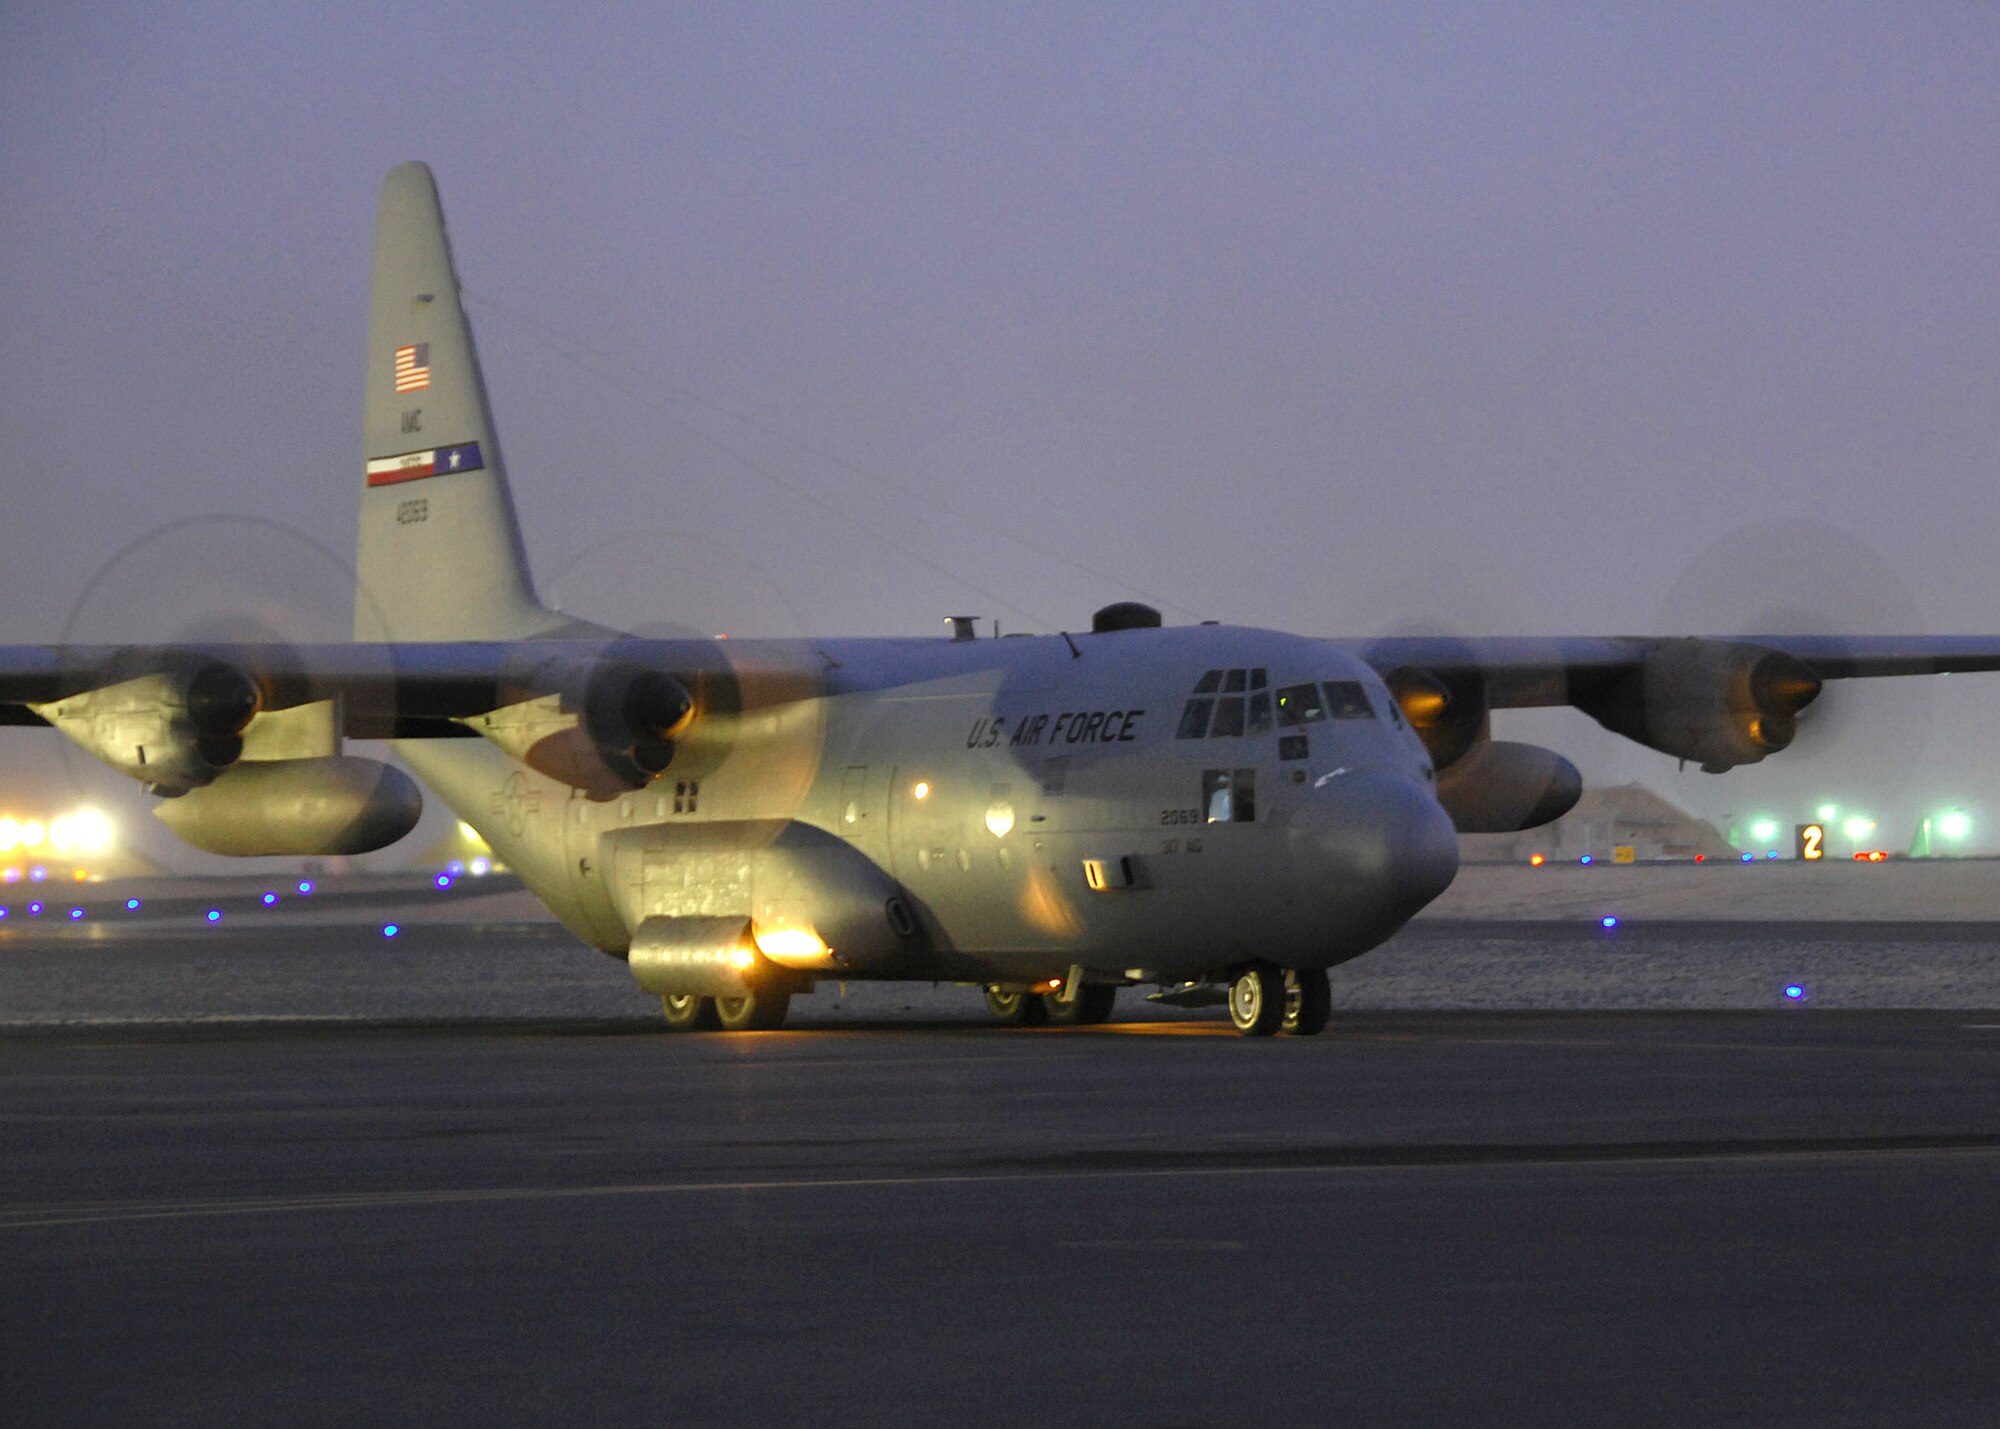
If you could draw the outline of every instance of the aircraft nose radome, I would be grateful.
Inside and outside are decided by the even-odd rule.
[[[1309,886],[1336,900],[1350,920],[1380,926],[1384,937],[1448,888],[1458,868],[1458,835],[1450,817],[1427,788],[1412,779],[1384,771],[1363,770],[1337,776],[1316,789],[1295,823],[1300,839],[1301,875]]]

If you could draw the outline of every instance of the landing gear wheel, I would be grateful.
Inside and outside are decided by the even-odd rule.
[[[1238,973],[1229,989],[1228,1004],[1232,1022],[1239,1032],[1247,1036],[1267,1037],[1278,1031],[1285,1017],[1286,992],[1284,971],[1268,963],[1251,963]]]
[[[1006,989],[996,985],[988,985],[985,990],[985,1002],[989,1011],[1000,1024],[1007,1026],[1021,1026],[1038,1025],[1046,1020],[1046,1008],[1041,996],[1024,991]]]
[[[742,997],[714,999],[715,1012],[721,1028],[726,1031],[775,1030],[784,1024],[790,998],[790,992],[762,990]]]
[[[1286,974],[1287,992],[1283,1028],[1285,1032],[1302,1036],[1317,1035],[1325,1029],[1330,1018],[1331,1008],[1330,986],[1324,969],[1300,969]]]
[[[1096,1025],[1107,1021],[1111,1015],[1117,992],[1116,984],[1084,984],[1078,988],[1075,1000],[1066,1000],[1058,993],[1045,994],[1040,997],[1048,1022],[1055,1025]]]
[[[720,1025],[713,999],[691,994],[680,995],[668,994],[661,998],[666,1024],[671,1031],[711,1030]]]

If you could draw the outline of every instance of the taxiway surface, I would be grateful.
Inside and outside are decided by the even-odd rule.
[[[0,1400],[18,1424],[425,1423],[1686,1424],[1992,1424],[2000,1404],[2000,1015],[1793,1010],[1747,1014],[1349,1012],[1321,1039],[1245,1042],[1214,1018],[1015,1033],[921,1012],[741,1038],[663,1035],[648,1018],[22,1025],[0,1034]]]

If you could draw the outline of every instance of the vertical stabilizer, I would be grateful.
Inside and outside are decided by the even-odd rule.
[[[435,184],[427,164],[409,161],[389,171],[381,187],[376,219],[365,390],[364,475],[357,558],[356,638],[367,640],[505,640],[550,631],[564,622],[535,598],[468,322],[464,313]]]

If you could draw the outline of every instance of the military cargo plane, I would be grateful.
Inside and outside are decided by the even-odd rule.
[[[961,617],[939,639],[652,640],[566,618],[536,598],[430,169],[408,162],[381,186],[374,245],[353,643],[0,647],[0,722],[45,725],[159,796],[155,813],[185,841],[221,855],[330,855],[379,849],[411,831],[422,809],[418,785],[392,764],[344,752],[347,740],[383,740],[579,937],[627,962],[672,1029],[772,1029],[818,980],[917,979],[981,987],[992,1015],[1009,1024],[1101,1022],[1123,986],[1186,1006],[1222,1002],[1243,1034],[1318,1034],[1330,1019],[1327,968],[1375,948],[1450,884],[1460,832],[1521,830],[1560,817],[1581,793],[1577,769],[1553,751],[1491,738],[1492,709],[1571,704],[1622,736],[1718,772],[1783,751],[1826,679],[2000,669],[2000,638],[1583,638],[1338,640],[1211,624],[1171,628],[1143,604],[1110,604],[1075,633],[984,639]]]

